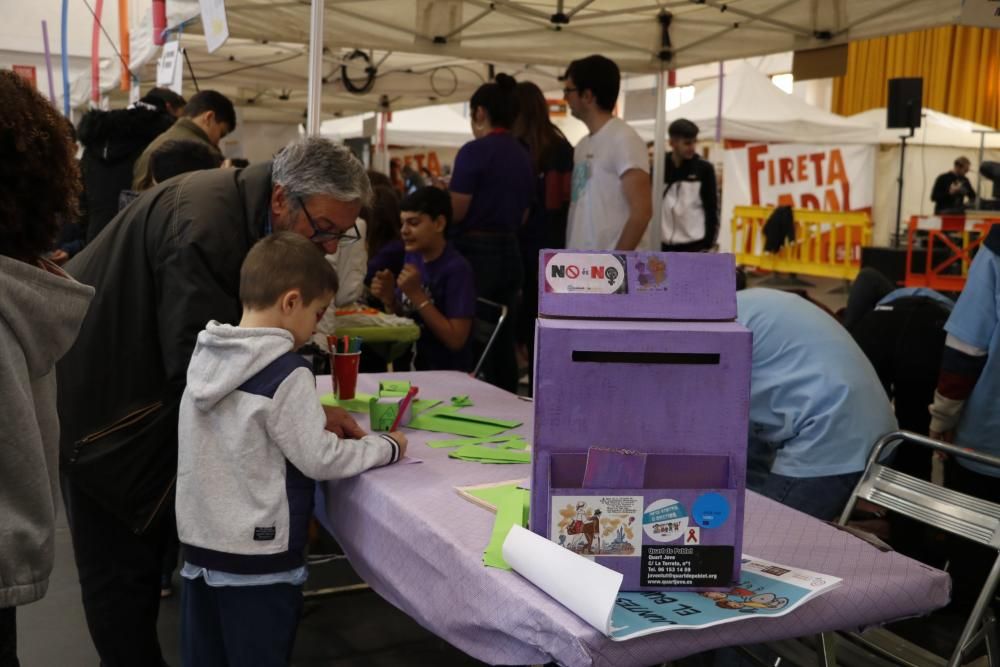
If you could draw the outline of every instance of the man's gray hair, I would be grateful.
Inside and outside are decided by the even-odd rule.
[[[272,175],[273,183],[284,187],[294,209],[298,208],[300,199],[305,199],[315,195],[326,195],[343,202],[359,202],[364,206],[369,204],[372,197],[372,191],[365,167],[346,146],[334,143],[328,139],[312,136],[298,139],[284,148],[273,160]]]

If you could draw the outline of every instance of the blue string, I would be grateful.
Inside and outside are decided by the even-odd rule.
[[[61,50],[61,60],[63,84],[63,100],[64,116],[69,118],[71,113],[70,88],[68,57],[68,0],[62,0]]]

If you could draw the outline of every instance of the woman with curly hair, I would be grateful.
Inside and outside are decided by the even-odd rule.
[[[0,665],[17,665],[15,608],[44,597],[53,564],[53,548],[58,476],[59,427],[56,405],[55,363],[67,351],[75,339],[94,292],[92,288],[77,283],[46,257],[54,248],[62,222],[76,218],[80,181],[66,120],[25,79],[8,71],[0,71],[0,97],[5,103],[0,118],[0,508],[0,649]]]

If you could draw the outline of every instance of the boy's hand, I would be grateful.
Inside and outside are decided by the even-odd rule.
[[[406,264],[397,279],[396,283],[400,290],[418,305],[417,300],[413,297],[423,296],[420,271],[414,264]]]
[[[371,293],[382,302],[387,307],[391,308],[395,299],[394,289],[395,287],[395,278],[392,272],[386,268],[377,272],[372,280],[371,287]]]
[[[362,429],[348,412],[342,408],[327,406],[322,406],[327,417],[326,429],[333,432],[341,438],[358,439],[363,437],[368,434]]]
[[[405,456],[407,448],[407,440],[406,435],[399,431],[395,431],[387,434],[396,441],[399,447],[399,459],[401,459]]]

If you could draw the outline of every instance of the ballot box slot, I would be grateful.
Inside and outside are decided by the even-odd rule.
[[[641,489],[676,489],[731,488],[734,484],[731,474],[730,456],[724,455],[672,454],[649,453],[646,458]],[[555,452],[550,454],[550,483],[552,487],[569,488],[584,488],[584,481],[587,458],[586,453],[561,453]]]
[[[720,361],[720,353],[679,353],[657,352],[622,352],[574,350],[572,354],[572,362],[584,363],[662,365],[718,365]]]

